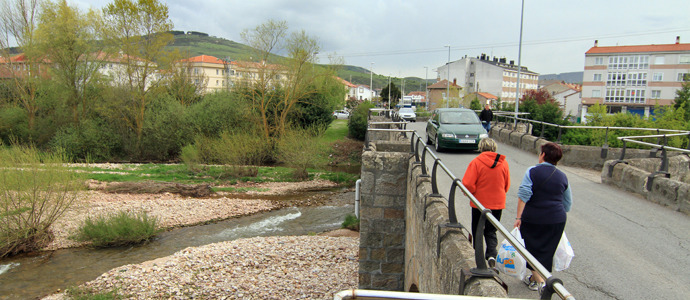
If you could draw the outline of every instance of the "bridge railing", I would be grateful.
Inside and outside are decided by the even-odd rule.
[[[438,188],[438,167],[452,180],[448,201],[448,224],[439,225],[438,231],[442,227],[462,229],[468,230],[458,221],[455,209],[455,194],[458,187],[482,213],[479,222],[477,230],[473,237],[483,237],[483,232],[486,221],[490,222],[509,242],[516,250],[546,281],[546,285],[542,292],[541,299],[550,299],[555,292],[562,299],[575,299],[565,288],[562,281],[554,276],[543,266],[537,260],[532,254],[528,252],[508,230],[491,214],[491,210],[484,207],[462,183],[461,179],[454,175],[451,171],[414,130],[404,129],[406,122],[370,122],[369,125],[396,125],[403,129],[387,129],[367,128],[365,147],[370,150],[370,141],[368,137],[370,131],[410,133],[410,150],[414,153],[415,163],[422,165],[422,176],[431,176],[432,197],[442,197]],[[475,262],[477,267],[470,270],[470,276],[483,277],[495,277],[495,271],[489,268],[486,261],[483,241],[476,241],[474,245],[475,249]],[[433,160],[432,170],[430,174],[427,169],[427,155],[431,156]],[[439,243],[441,242],[439,233]]]

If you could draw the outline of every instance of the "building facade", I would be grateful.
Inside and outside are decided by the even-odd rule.
[[[582,92],[582,116],[586,115],[587,107],[597,103],[607,105],[609,113],[626,112],[648,116],[655,105],[670,105],[674,103],[676,93],[682,86],[683,82],[690,79],[690,44],[681,44],[678,36],[675,44],[599,47],[596,41],[593,47],[585,53],[585,61]]]
[[[438,78],[456,81],[462,88],[465,95],[477,92],[486,92],[500,97],[502,102],[511,103],[515,103],[517,95],[517,66],[513,61],[507,62],[506,58],[490,57],[482,53],[479,57],[465,57],[459,60],[451,62],[436,69]],[[520,79],[521,93],[529,89],[538,89],[538,73],[533,72],[522,66],[520,72]]]
[[[575,118],[580,117],[581,101],[581,96],[582,86],[578,84],[575,84],[560,82],[541,87],[542,89],[549,93],[560,106],[565,116],[570,116]]]
[[[427,87],[428,95],[429,95],[428,102],[428,110],[434,110],[442,107],[444,102],[448,106],[451,101],[447,101],[443,100],[448,98],[446,94],[450,92],[450,99],[458,99],[462,88],[454,82],[449,84],[448,80],[441,80]]]

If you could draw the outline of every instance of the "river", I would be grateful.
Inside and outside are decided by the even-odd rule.
[[[321,232],[339,228],[346,215],[355,213],[353,204],[326,206],[293,207],[236,218],[206,225],[180,228],[164,232],[145,244],[129,247],[98,249],[83,248],[65,249],[17,256],[0,260],[0,299],[27,299],[38,298],[94,279],[111,269],[128,264],[135,264],[170,255],[185,248],[238,239],[261,236],[294,235],[302,235]],[[354,193],[347,193],[351,195],[354,203]]]

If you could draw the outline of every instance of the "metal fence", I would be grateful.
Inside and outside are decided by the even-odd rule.
[[[405,129],[407,122],[370,122],[370,125],[395,125],[402,129],[382,129],[368,128],[365,148],[370,149],[369,131],[411,133],[410,148],[414,155],[415,162],[422,164],[422,176],[431,176],[432,193],[429,197],[442,197],[438,188],[438,171],[439,167],[452,181],[449,193],[448,204],[448,223],[442,227],[463,229],[467,227],[459,223],[455,211],[456,202],[455,195],[458,187],[482,213],[475,236],[483,238],[483,232],[486,221],[490,222],[515,248],[517,252],[525,258],[542,277],[546,279],[546,285],[542,292],[541,299],[550,299],[555,292],[561,299],[575,299],[565,288],[562,281],[555,277],[532,256],[510,233],[491,213],[491,209],[486,209],[469,191],[462,183],[461,179],[454,175],[451,171],[414,130]],[[474,242],[476,267],[470,270],[472,276],[483,277],[493,277],[496,272],[487,266],[483,242]],[[427,169],[427,156],[431,156],[433,162],[431,174]]]

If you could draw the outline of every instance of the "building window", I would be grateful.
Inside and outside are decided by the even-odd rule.
[[[682,82],[686,81],[690,81],[690,73],[678,73],[678,76],[677,81]]]
[[[629,103],[633,103],[642,104],[645,102],[645,90],[643,89],[629,89],[631,90],[626,90],[626,93],[625,102]]]
[[[593,79],[593,81],[602,81],[602,74],[594,74]]]
[[[595,65],[603,65],[604,63],[604,58],[602,57],[596,57],[595,60]]]
[[[626,82],[626,73],[625,73],[611,72],[613,73],[608,73],[607,82],[607,86],[625,86]]]
[[[220,70],[216,69],[216,75],[219,75],[219,71]]]
[[[649,56],[630,56],[628,59],[628,69],[633,69],[631,70],[640,69],[648,69],[649,61]]]
[[[592,90],[592,97],[595,98],[600,98],[601,96],[601,90]]]
[[[220,85],[219,84],[219,80],[216,80],[216,86]]]
[[[661,72],[657,72],[659,73],[655,73],[654,72],[652,81],[663,81],[663,73]]]
[[[607,90],[606,88],[606,93],[605,102],[609,102],[618,103],[623,102],[624,98],[625,89],[623,88],[608,88]]]
[[[651,98],[654,99],[660,99],[661,94],[661,90],[652,90],[651,93]]]
[[[690,64],[690,55],[681,55],[679,58],[679,64]]]
[[[658,56],[656,57],[655,58],[655,62],[653,62],[657,65],[660,65],[665,64],[665,57],[663,56]]]
[[[627,75],[627,85],[630,86],[646,86],[647,84],[647,73],[630,73],[628,74]]]

